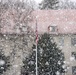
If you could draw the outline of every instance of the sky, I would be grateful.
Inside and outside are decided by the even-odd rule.
[[[39,3],[43,0],[34,0],[38,3]]]
[[[76,2],[76,0],[70,0],[75,2]]]

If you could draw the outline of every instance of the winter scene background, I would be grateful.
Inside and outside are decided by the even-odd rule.
[[[0,75],[76,75],[76,0],[0,0]]]

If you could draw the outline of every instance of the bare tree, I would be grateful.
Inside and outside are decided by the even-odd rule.
[[[59,9],[76,9],[76,2],[73,2],[69,0],[64,0],[66,1],[60,1],[59,5]]]
[[[14,0],[12,1],[10,0],[7,1],[7,2],[2,2],[2,0],[1,0],[1,2],[0,2],[0,33],[3,33],[4,36],[5,37],[5,41],[9,41],[9,45],[6,43],[6,45],[8,45],[9,47],[11,47],[11,51],[9,50],[9,55],[8,56],[10,56],[11,59],[10,59],[10,62],[11,62],[12,66],[11,65],[10,72],[8,71],[5,73],[5,75],[17,75],[17,74],[20,71],[20,68],[22,64],[22,59],[27,56],[26,55],[30,54],[28,52],[30,52],[32,46],[32,44],[34,40],[34,36],[33,36],[34,35],[30,27],[28,26],[28,24],[32,20],[32,17],[31,14],[34,9],[33,7],[33,4],[32,4],[33,2],[28,0],[24,1],[22,0],[22,2],[19,1],[17,0],[14,2]],[[20,62],[18,64],[21,64],[18,68],[16,65],[18,61]],[[7,51],[6,50],[2,50],[5,51],[4,53],[7,54]],[[17,68],[14,69],[14,67],[17,67]],[[15,65],[13,68],[13,65]],[[16,60],[15,58],[17,58]],[[17,71],[15,71],[17,69]],[[14,34],[14,36],[13,35]],[[10,43],[10,42],[12,42]],[[11,34],[11,35],[10,35]],[[5,46],[4,46],[5,47]],[[18,60],[18,61],[17,61]],[[9,74],[8,74],[9,73]]]
[[[1,16],[0,18],[0,23],[1,25],[0,26],[1,28],[3,28],[3,26],[5,26],[6,23],[5,22],[7,22],[9,18],[10,19],[10,17],[8,18],[9,14],[10,14],[11,18],[13,18],[14,22],[15,25],[14,26],[15,29],[17,28],[18,29],[19,28],[20,32],[23,31],[24,29],[27,25],[29,21],[31,21],[32,17],[31,17],[31,12],[35,9],[33,8],[33,4],[32,4],[33,2],[31,0],[29,1],[29,0],[26,0],[26,1],[22,0],[22,2],[19,1],[17,0],[15,2],[14,1],[8,0],[7,2],[3,3],[2,1],[0,2],[0,9],[1,11],[0,11],[0,16]],[[10,24],[8,23],[7,25]],[[2,17],[4,15],[4,17]],[[5,23],[5,24],[4,23]]]

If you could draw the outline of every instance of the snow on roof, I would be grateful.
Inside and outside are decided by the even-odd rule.
[[[48,32],[48,27],[51,26],[56,26],[57,28],[56,32],[54,33],[61,34],[76,34],[76,10],[73,10],[70,9],[66,10],[37,10],[33,11],[31,15],[32,15],[33,20],[29,23],[29,25],[35,32],[36,27],[36,23],[37,21],[37,25],[39,34],[42,33]],[[13,33],[11,34],[16,33],[17,33],[14,29],[15,25],[14,21],[15,17],[16,19],[15,12],[14,10],[14,15],[10,15],[7,11],[2,17],[5,17],[3,19],[7,17],[7,18],[10,17],[10,19],[6,21],[8,21],[7,24],[9,22],[8,26],[6,23],[3,23],[4,26],[3,27],[1,30],[2,33],[11,33],[9,34]],[[51,35],[53,32],[51,33],[50,31]],[[9,14],[8,16],[6,15]]]
[[[39,10],[33,11],[32,16],[33,14],[33,21],[31,26],[35,31],[36,20],[37,22],[38,28],[38,32],[41,33],[48,32],[48,26],[57,26],[57,28],[56,33],[61,34],[76,34],[76,10],[69,10],[71,9],[65,10],[66,9],[62,10]],[[51,31],[50,33],[52,34]],[[37,19],[36,17],[37,15]]]

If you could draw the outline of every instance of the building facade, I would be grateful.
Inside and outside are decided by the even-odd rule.
[[[56,42],[58,47],[63,51],[65,56],[65,60],[64,62],[66,65],[67,66],[65,70],[66,70],[66,71],[65,75],[76,75],[76,10],[69,10],[71,9],[67,10],[37,10],[32,12],[31,15],[31,20],[28,25],[30,26],[27,28],[23,28],[23,30],[22,34],[21,31],[19,29],[19,25],[21,30],[22,30],[21,28],[22,24],[20,24],[23,20],[24,19],[24,15],[25,11],[23,14],[21,17],[21,18],[17,24],[16,21],[16,20],[20,18],[17,17],[17,13],[16,10],[11,9],[7,11],[2,14],[0,18],[2,19],[1,23],[0,23],[2,26],[2,28],[0,28],[0,31],[2,35],[0,35],[0,39],[1,39],[0,41],[1,45],[0,45],[1,47],[0,48],[3,48],[4,54],[7,56],[11,55],[11,51],[16,50],[16,56],[17,58],[10,57],[14,60],[16,60],[12,63],[14,66],[14,67],[13,66],[11,67],[10,71],[8,71],[4,74],[7,75],[20,75],[20,71],[22,64],[23,57],[22,56],[24,52],[21,51],[25,51],[25,56],[29,53],[27,52],[32,52],[30,51],[32,46],[31,45],[31,41],[35,42],[33,40],[34,35],[32,35],[32,37],[26,33],[27,34],[23,35],[23,32],[25,33],[27,31],[29,32],[31,30],[32,30],[31,34],[36,31],[36,26],[37,24],[38,34],[41,34],[46,33],[50,34],[51,37],[53,37],[52,41]],[[26,40],[24,43],[24,39],[25,40],[28,39],[28,47],[26,44]],[[16,64],[20,65],[19,66],[18,68]],[[25,27],[25,23],[23,23],[23,24]],[[14,68],[15,66],[16,67],[15,70],[14,69]],[[16,35],[13,34],[18,34]],[[29,28],[29,31],[28,30]],[[14,47],[15,46],[17,47]],[[23,47],[24,46],[26,47]],[[19,61],[21,62],[18,62]]]
[[[37,23],[38,32],[39,34],[48,33],[49,33],[52,38],[53,36],[53,41],[56,42],[58,47],[63,51],[65,56],[65,60],[64,62],[66,65],[67,66],[65,70],[66,71],[65,75],[76,75],[76,14],[75,12],[76,10],[37,10],[32,13],[33,20],[31,24],[28,25],[35,31],[35,27]]]

